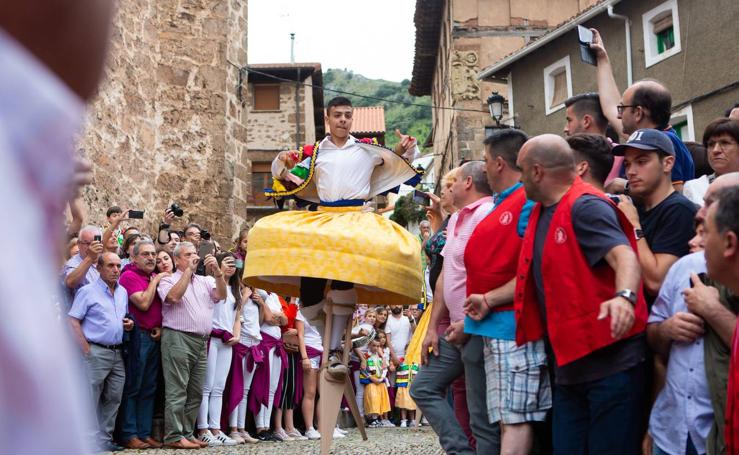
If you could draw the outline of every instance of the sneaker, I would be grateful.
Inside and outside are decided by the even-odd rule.
[[[235,440],[231,438],[224,433],[222,432],[217,433],[219,434],[214,435],[217,440],[220,441],[223,446],[234,446],[238,444],[239,443]]]
[[[341,428],[337,426],[336,428],[335,426],[336,430],[337,430],[341,433],[345,435],[348,434],[348,431]]]
[[[277,430],[273,432],[273,434],[275,438],[281,441],[291,441],[292,439],[285,431],[285,430],[281,428]]]
[[[408,424],[407,426],[407,421],[405,420],[401,420],[400,424],[400,428],[407,428]]]
[[[381,422],[383,427],[395,427],[395,424],[393,423],[387,419],[383,419]]]
[[[346,436],[340,432],[335,428],[333,432],[333,437],[334,439],[345,438]]]
[[[408,423],[408,427],[409,427],[413,428],[418,426],[415,420],[409,420]]]
[[[308,438],[307,437],[302,435],[297,429],[294,429],[286,433],[294,440],[308,440]]]
[[[245,439],[238,432],[234,431],[227,436],[230,438],[235,441],[236,441],[237,444],[241,444],[245,443]]]
[[[274,439],[272,435],[266,430],[256,433],[256,437],[259,441],[264,442],[273,442]]]
[[[329,356],[328,360],[328,364],[326,368],[328,375],[327,379],[333,382],[343,383],[348,375],[349,370],[347,366],[343,363],[341,358],[342,352],[338,351],[333,351]]]
[[[215,447],[222,446],[223,444],[224,443],[219,440],[208,430],[199,437],[199,438],[202,442],[207,443],[209,447]]]
[[[422,417],[420,424],[424,426],[429,426],[430,424],[426,418],[427,417]]]
[[[245,442],[246,443],[252,444],[260,442],[260,440],[251,436],[248,432],[244,430],[245,431],[239,431],[238,433]]]
[[[380,420],[378,419],[377,419],[370,421],[370,423],[368,425],[369,428],[377,428],[382,427],[382,424]]]
[[[310,440],[317,440],[321,438],[321,436],[319,432],[313,428],[308,428],[305,433],[305,436]]]

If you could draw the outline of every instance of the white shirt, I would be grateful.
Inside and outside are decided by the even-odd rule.
[[[390,335],[390,341],[396,356],[400,358],[405,356],[405,352],[411,338],[411,325],[409,319],[402,314],[400,318],[396,318],[392,313],[388,317],[385,328],[385,332]]]
[[[35,258],[33,267],[19,267],[15,260],[0,261],[0,364],[4,370],[0,377],[0,439],[3,453],[44,454],[90,454],[88,432],[92,425],[89,383],[83,376],[84,369],[79,348],[73,345],[66,318],[58,319],[52,300],[54,294],[59,294],[57,271],[60,235],[63,231],[60,214],[67,196],[73,168],[73,142],[84,113],[84,104],[66,85],[0,28],[0,167],[0,210],[13,220],[0,225],[0,243],[5,258]],[[43,336],[28,336],[28,329]]]
[[[265,303],[274,314],[282,313],[282,306],[277,295],[273,293],[269,293],[266,299],[265,298]],[[261,331],[275,338],[280,339],[281,337],[281,331],[280,326],[272,325],[268,324],[265,322],[260,327]],[[260,292],[261,290],[256,291]]]
[[[321,351],[323,350],[322,343],[322,339],[320,334],[307,320],[299,310],[296,317],[296,320],[303,322],[304,328],[304,341],[305,345]]]
[[[240,343],[248,347],[258,344],[262,338],[260,330],[259,315],[259,308],[250,298],[247,299],[242,307],[241,322],[241,330]]]
[[[235,301],[235,297],[232,292],[231,287],[227,285],[227,298],[221,301],[214,307],[213,316],[213,329],[219,329],[231,332],[233,331],[236,316]]]
[[[703,175],[695,179],[685,182],[682,193],[687,198],[692,202],[702,207],[704,204],[703,198],[711,181],[708,175]]]
[[[315,167],[316,188],[321,201],[332,202],[345,199],[360,199],[365,200],[369,198],[371,177],[376,166],[382,164],[382,160],[379,156],[373,155],[360,147],[354,137],[350,136],[344,146],[338,149],[328,136],[319,144],[319,152]]]

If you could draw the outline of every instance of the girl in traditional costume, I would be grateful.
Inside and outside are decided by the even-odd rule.
[[[383,355],[379,340],[373,340],[370,344],[370,354],[366,361],[367,365],[366,369],[362,372],[363,382],[365,383],[364,402],[365,415],[369,418],[369,427],[378,427],[383,426],[379,417],[391,410],[386,380],[388,370],[387,365],[383,359]]]

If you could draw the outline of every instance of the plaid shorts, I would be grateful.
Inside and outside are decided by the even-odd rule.
[[[489,422],[494,423],[501,421],[505,424],[545,421],[547,410],[552,407],[552,396],[544,340],[527,343],[522,346],[517,346],[515,341],[503,340],[484,337],[484,358],[487,390],[486,394]]]

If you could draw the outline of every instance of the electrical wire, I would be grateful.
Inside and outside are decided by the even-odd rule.
[[[402,101],[393,100],[377,97],[359,94],[350,92],[327,88],[323,86],[301,82],[297,82],[300,84],[307,87],[316,88],[335,93],[379,101],[387,103],[401,104],[408,106],[415,106],[441,110],[447,110],[484,113],[489,114],[488,111],[473,109],[469,109],[450,107],[429,105]],[[247,66],[245,68],[248,72],[284,82],[295,83],[295,80],[284,78],[252,69]]]

